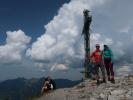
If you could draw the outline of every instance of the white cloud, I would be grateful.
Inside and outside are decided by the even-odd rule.
[[[94,50],[95,48],[95,44],[100,44],[101,48],[102,50],[103,48],[104,43],[105,44],[111,46],[113,44],[113,40],[111,38],[107,37],[102,34],[98,33],[94,33],[92,34],[91,35],[91,49]]]
[[[50,70],[53,71],[59,71],[57,70],[65,71],[69,69],[68,67],[67,67],[63,64],[54,64],[51,68]]]
[[[82,13],[83,9],[88,8],[97,4],[101,3],[104,0],[93,0],[95,1],[89,0],[82,0],[84,1],[78,0],[71,0],[73,1],[68,4],[64,4],[64,6],[59,10],[59,14],[53,18],[54,19],[45,26],[46,30],[46,33],[39,38],[38,39],[33,45],[31,49],[28,50],[27,55],[29,55],[33,58],[38,59],[48,59],[52,57],[50,56],[57,55],[64,53],[71,55],[75,54],[74,53],[74,51],[72,47],[73,46],[76,44],[77,41],[77,44],[80,37],[83,22]],[[73,6],[74,5],[76,6]],[[57,54],[58,53],[60,54]]]
[[[122,57],[123,59],[123,57],[126,53],[125,49],[124,44],[122,41],[118,41],[113,44],[114,58],[116,60],[120,60]],[[122,62],[121,61],[121,63],[122,63]]]
[[[110,38],[105,38],[105,42],[103,43],[110,45],[114,44],[113,43],[113,40]]]
[[[122,33],[128,33],[131,27],[129,26],[127,26],[123,28],[119,31]]]
[[[120,68],[116,70],[116,74],[120,76],[126,76],[130,74],[131,74],[132,70],[132,67],[129,65],[123,65],[125,66],[120,66]]]
[[[133,18],[132,7],[133,9],[132,5],[133,1],[131,0],[116,0],[118,1],[114,0],[105,0],[108,1],[105,5],[99,7],[99,9],[94,9],[94,13],[95,21],[95,26],[98,30],[99,31],[109,32],[113,33],[117,32],[118,34],[118,32],[127,33],[132,29],[133,23],[132,16]]]
[[[92,24],[92,30],[94,31],[91,35],[91,50],[93,50],[95,46],[95,44],[99,43],[102,47],[103,44],[107,44],[111,47],[114,52],[114,58],[118,60],[126,55],[128,55],[128,48],[126,47],[129,41],[126,41],[130,36],[123,34],[123,36],[119,33],[124,32],[128,32],[133,29],[131,29],[133,24],[130,17],[128,16],[132,13],[128,12],[125,13],[128,13],[123,15],[123,12],[121,12],[121,9],[125,11],[131,11],[129,8],[123,9],[123,5],[128,1],[120,0],[117,1],[113,0],[71,0],[71,2],[67,4],[65,4],[60,8],[57,16],[54,16],[53,20],[52,20],[46,25],[45,26],[46,32],[33,43],[31,48],[28,49],[26,55],[37,61],[39,60],[50,63],[52,63],[47,66],[52,66],[56,63],[58,64],[62,63],[66,65],[67,67],[74,62],[81,62],[82,59],[83,61],[84,54],[84,50],[83,35],[81,38],[81,34],[83,25],[83,16],[82,11],[85,9],[89,9],[93,11],[92,15],[93,19]],[[119,6],[118,3],[122,3]],[[132,8],[132,5],[128,5],[131,6]]]
[[[38,38],[36,42],[33,43],[32,47],[27,50],[27,56],[29,56],[33,59],[38,60],[43,60],[45,61],[48,60],[52,62],[62,63],[61,62],[67,63],[65,62],[69,60],[69,63],[73,59],[78,59],[82,57],[83,59],[84,51],[83,46],[83,42],[81,36],[82,29],[83,25],[83,10],[86,9],[90,9],[93,7],[98,6],[104,3],[104,0],[72,0],[70,3],[62,5],[64,6],[60,8],[60,9],[57,16],[54,17],[53,20],[48,23],[45,27],[46,31],[45,34]]]
[[[133,41],[133,36],[131,36],[131,40]]]
[[[35,66],[40,68],[44,68],[45,64],[44,66],[44,63],[41,63],[37,62],[36,64],[35,62]]]
[[[4,63],[8,63],[9,62],[21,60],[23,51],[27,48],[27,44],[29,43],[31,38],[26,35],[25,34],[22,30],[17,30],[19,31],[12,31],[14,32],[9,31],[5,34],[7,34],[6,43],[5,45],[1,45],[0,48],[0,62]]]

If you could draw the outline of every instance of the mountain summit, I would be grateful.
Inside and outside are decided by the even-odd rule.
[[[116,82],[115,84],[109,83],[111,82],[104,83],[98,86],[96,85],[96,81],[92,80],[87,80],[77,85],[72,88],[57,89],[57,90],[49,92],[49,93],[43,95],[41,98],[37,99],[38,100],[133,100],[133,76],[131,75],[123,77],[116,77],[115,80],[116,78]]]

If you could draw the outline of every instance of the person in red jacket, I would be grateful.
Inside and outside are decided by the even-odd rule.
[[[106,83],[105,69],[103,63],[102,55],[102,51],[100,49],[100,45],[98,44],[96,44],[96,49],[91,55],[91,59],[94,65],[95,72],[97,83],[98,86],[100,83],[99,78],[100,80],[99,71],[99,67],[101,69],[103,80],[103,81],[101,82]]]

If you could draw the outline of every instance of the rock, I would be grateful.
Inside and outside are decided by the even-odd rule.
[[[80,98],[85,98],[87,97],[83,94],[78,97]]]
[[[85,89],[79,89],[78,92],[83,93],[85,92]]]
[[[131,80],[133,80],[133,75],[128,75],[128,79]]]
[[[105,97],[105,95],[101,93],[100,96],[100,98],[104,99]]]
[[[88,100],[97,100],[97,99],[92,97]]]
[[[129,89],[129,90],[127,94],[128,95],[129,95],[133,96],[133,88]]]
[[[78,87],[75,88],[84,88],[86,86],[84,85],[86,84],[82,83],[76,86]]]
[[[132,96],[128,97],[127,96],[127,100],[133,100],[133,96],[131,97]]]
[[[123,94],[127,91],[120,89],[122,90],[115,90],[111,92],[111,95],[118,95]]]
[[[113,95],[109,95],[107,100],[118,100],[118,97],[117,97]]]
[[[54,90],[56,91],[51,94],[48,94],[47,97],[45,97],[45,96],[40,99],[37,100],[132,100],[133,100],[133,82],[131,78],[123,77],[116,77],[118,78],[114,78],[116,79],[116,83],[114,84],[113,84],[109,82],[108,82],[105,84],[101,84],[98,86],[96,85],[96,81],[94,80],[86,80],[78,85],[72,88],[64,89]],[[47,98],[48,96],[50,98],[48,99]]]

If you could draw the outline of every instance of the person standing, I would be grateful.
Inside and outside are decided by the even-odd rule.
[[[113,64],[113,55],[112,50],[107,46],[109,45],[104,45],[103,54],[104,64],[107,72],[108,80],[109,81],[112,83],[115,83],[114,77]]]
[[[97,86],[98,85],[101,83],[99,79],[100,79],[99,72],[99,67],[101,69],[103,81],[101,82],[106,83],[105,69],[103,63],[102,55],[102,51],[100,49],[100,45],[98,44],[96,44],[96,49],[91,55],[91,60],[93,61],[95,72],[97,82]]]

